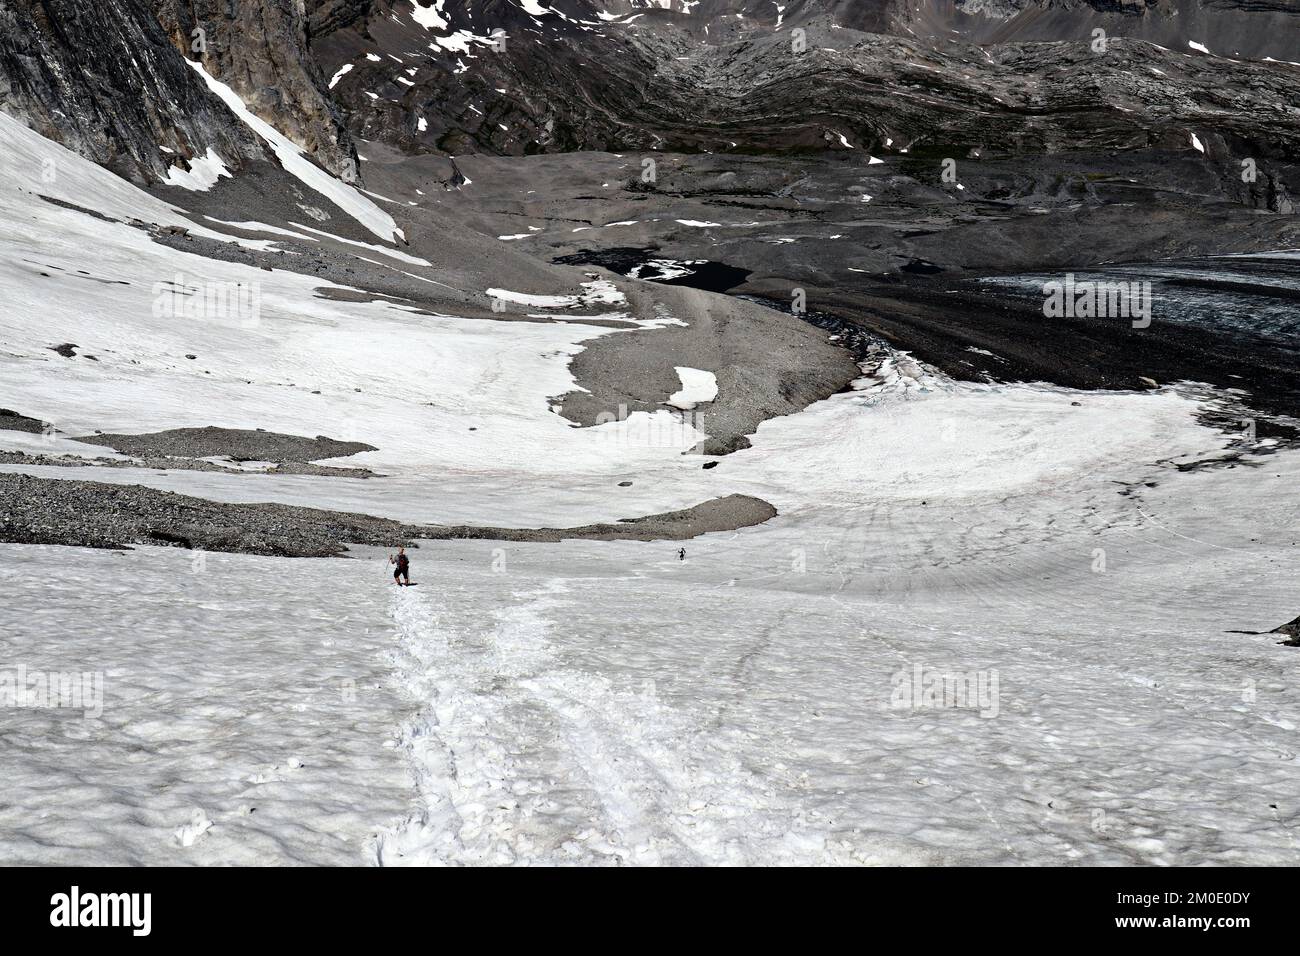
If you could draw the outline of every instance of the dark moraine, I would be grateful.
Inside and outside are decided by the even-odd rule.
[[[418,539],[486,539],[519,542],[555,543],[566,539],[655,541],[688,539],[705,533],[734,530],[759,524],[777,515],[776,509],[762,499],[736,494],[712,499],[677,511],[578,527],[521,529],[462,525],[414,525],[374,516],[274,503],[226,503],[139,486],[0,473],[0,542],[110,548],[154,544],[205,550],[291,557],[327,557],[345,554],[348,545],[410,545]]]
[[[306,462],[347,456],[377,450],[374,446],[359,442],[342,441],[323,436],[313,438],[259,430],[235,429],[210,426],[195,428],[181,428],[142,434],[97,434],[76,438],[81,442],[108,447],[122,454],[138,457],[170,457],[193,458],[224,457],[239,461]]]
[[[0,408],[0,430],[18,431],[38,434],[44,432],[49,424],[37,419],[23,415],[13,410]]]

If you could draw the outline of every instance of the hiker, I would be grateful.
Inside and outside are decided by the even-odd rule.
[[[684,561],[686,556],[686,552],[684,547],[679,549],[678,556],[679,554],[679,560]]]
[[[401,586],[410,586],[409,573],[409,559],[405,552],[404,547],[399,547],[398,552],[396,556],[390,556],[390,564],[396,565],[393,574],[395,583]]]

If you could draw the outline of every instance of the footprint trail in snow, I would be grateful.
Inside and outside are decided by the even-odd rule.
[[[398,678],[419,708],[404,730],[402,744],[411,762],[422,807],[375,842],[374,853],[378,864],[738,864],[772,862],[846,863],[777,791],[785,785],[758,778],[699,721],[663,703],[651,682],[623,687],[605,677],[568,667],[550,637],[548,613],[564,608],[565,583],[555,582],[545,589],[514,595],[514,603],[498,611],[476,606],[470,590],[395,594],[394,613],[399,629]]]

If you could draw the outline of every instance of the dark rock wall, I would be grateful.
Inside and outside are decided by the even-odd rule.
[[[229,85],[260,118],[264,119],[312,155],[320,165],[347,181],[357,180],[357,156],[340,111],[328,94],[326,81],[308,48],[308,17],[302,0],[149,0],[174,46],[190,57],[201,60],[210,74]],[[195,30],[202,30],[203,49],[196,49]]]
[[[308,47],[308,18],[301,0],[23,0],[0,0],[0,108],[48,137],[138,183],[152,184],[166,177],[168,168],[214,149],[232,170],[269,155],[260,139],[235,117],[186,63],[185,57],[202,61],[209,73],[231,86],[255,112],[309,152],[323,167],[349,181],[357,178],[357,158],[343,118]]]
[[[183,63],[193,57],[331,172],[351,182],[359,176],[353,137],[382,140],[407,152],[524,154],[576,150],[793,151],[835,148],[840,133],[869,149],[890,138],[917,148],[1041,151],[1178,145],[1194,129],[1232,145],[1231,154],[1295,159],[1300,121],[1300,68],[1260,62],[1265,51],[1294,60],[1300,5],[1286,0],[789,0],[780,12],[771,0],[700,0],[686,13],[629,0],[547,0],[551,12],[530,15],[517,0],[441,0],[437,9],[446,26],[432,31],[415,22],[411,0],[0,0],[0,106],[43,133],[136,181],[157,181],[176,162],[215,149],[232,168],[267,152]],[[1280,209],[1292,203],[1284,187],[1262,187],[1251,202]],[[1104,57],[1089,49],[1092,29],[1118,38]],[[792,56],[790,29],[797,24],[807,32],[808,52]],[[498,27],[509,36],[501,50],[480,41]],[[1190,52],[1188,40],[1204,43],[1220,57]],[[604,10],[635,21],[611,24],[597,18]],[[350,69],[331,90],[329,80],[345,64]]]
[[[177,54],[151,10],[140,0],[0,0],[0,107],[45,136],[140,184],[164,178],[169,167],[213,148],[231,166],[265,156],[260,141],[236,119]],[[176,151],[166,154],[160,145]]]

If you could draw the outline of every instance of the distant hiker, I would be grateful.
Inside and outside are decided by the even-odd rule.
[[[410,586],[409,573],[409,559],[404,550],[404,547],[399,547],[398,552],[396,556],[390,556],[390,564],[396,565],[393,574],[395,583],[401,586]]]
[[[678,556],[679,554],[679,560],[684,561],[686,556],[686,551],[684,547],[679,549]]]

